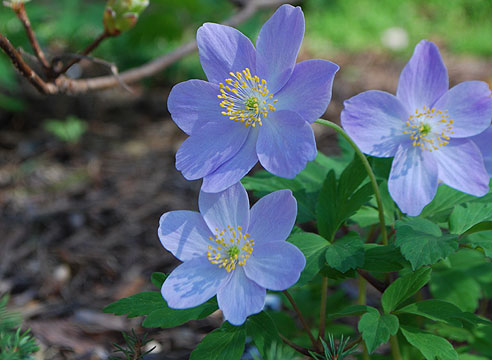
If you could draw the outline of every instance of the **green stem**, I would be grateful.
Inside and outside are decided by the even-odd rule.
[[[364,278],[360,276],[358,280],[359,280],[359,285],[358,304],[361,305],[366,305],[366,287],[367,283],[365,279]],[[362,342],[363,347],[363,351],[362,356],[363,360],[370,360],[370,358],[365,342]]]
[[[321,297],[320,322],[318,336],[318,346],[321,346],[321,340],[324,339],[325,334],[326,322],[326,310],[327,300],[328,282],[328,278],[324,276],[322,279]]]
[[[392,357],[393,360],[403,360],[402,356],[400,352],[399,344],[396,335],[394,335],[390,337],[390,342]]]
[[[384,212],[379,188],[373,171],[365,155],[361,151],[355,143],[342,128],[338,125],[330,121],[322,119],[319,119],[314,122],[322,125],[327,126],[333,129],[345,138],[351,146],[355,151],[358,156],[361,160],[367,172],[371,182],[376,199],[379,214],[379,218],[381,229],[381,233],[383,246],[388,244],[388,242],[385,221],[384,216]]]

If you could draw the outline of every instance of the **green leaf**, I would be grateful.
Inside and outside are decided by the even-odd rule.
[[[372,193],[372,187],[370,183],[360,186],[367,176],[365,169],[357,155],[342,173],[338,182],[337,181],[334,171],[330,171],[326,177],[321,190],[316,208],[317,224],[320,235],[331,241],[339,227],[360,208],[364,203],[368,202]]]
[[[350,269],[355,269],[364,263],[364,247],[359,234],[355,232],[350,232],[342,238],[337,240],[326,249],[325,255],[326,261],[328,265],[343,273],[344,273]]]
[[[438,336],[426,333],[421,330],[405,326],[400,327],[402,333],[409,343],[418,349],[427,360],[458,360],[458,355],[451,344],[443,338]]]
[[[142,292],[129,297],[121,299],[107,306],[103,310],[104,313],[112,313],[116,315],[122,315],[127,314],[129,318],[151,314],[151,312],[162,308],[163,307],[168,307],[160,292]]]
[[[169,275],[159,272],[154,272],[151,276],[151,280],[154,286],[158,288],[159,290],[168,276]]]
[[[450,271],[436,272],[434,273],[429,287],[432,294],[435,298],[447,301],[454,304],[464,311],[474,312],[477,308],[482,295],[480,285],[478,281],[465,271],[455,270],[448,270]]]
[[[246,323],[246,334],[252,338],[258,350],[264,359],[266,360],[273,346],[282,346],[283,342],[279,335],[278,330],[272,319],[265,311],[249,317]]]
[[[413,218],[408,218],[404,221],[396,221],[396,239],[395,243],[400,249],[402,254],[411,264],[414,270],[424,265],[433,264],[440,260],[445,258],[452,253],[458,248],[457,235],[443,235],[439,227],[430,221],[422,218],[415,217]]]
[[[377,311],[376,309],[366,305],[351,305],[347,307],[336,313],[332,314],[328,314],[328,317],[334,319],[332,318],[337,318],[349,316],[359,316],[371,311]]]
[[[168,307],[160,292],[142,292],[129,297],[121,299],[107,306],[102,310],[106,313],[112,313],[116,315],[122,315],[126,314],[130,318],[138,316],[147,316],[142,325],[145,327],[155,327],[168,328],[177,326],[191,320],[202,319],[218,309],[215,298],[197,307],[193,308],[180,310],[172,309]]]
[[[244,177],[241,181],[247,190],[253,190],[256,196],[261,197],[277,190],[290,189],[297,201],[298,205],[298,213],[297,222],[302,223],[316,219],[315,210],[318,196],[324,180],[329,169],[333,169],[336,173],[340,173],[344,167],[346,163],[344,159],[333,157],[327,157],[321,153],[319,153],[314,161],[308,163],[305,169],[298,174],[294,179],[288,179],[275,176],[265,171],[258,171],[252,176]]]
[[[233,326],[226,322],[222,326],[222,327],[213,331],[206,336],[191,354],[190,360],[239,360],[241,357],[244,351],[246,336],[246,330],[244,325],[239,327]]]
[[[398,305],[410,297],[428,283],[431,277],[432,268],[423,268],[415,272],[408,274],[394,281],[385,291],[382,296],[382,305],[385,312],[389,313],[396,309]]]
[[[325,259],[324,254],[329,243],[326,239],[316,234],[303,232],[294,234],[289,237],[288,241],[297,246],[305,256],[306,260],[306,265],[296,285],[302,285],[310,281],[320,270],[325,264]]]
[[[397,313],[407,313],[422,316],[431,320],[447,323],[454,326],[461,327],[465,321],[474,325],[483,324],[487,324],[488,322],[469,312],[463,312],[460,308],[453,304],[445,301],[433,299],[429,299],[408,305],[398,310]]]
[[[485,231],[472,234],[466,237],[466,243],[467,243],[475,247],[479,247],[482,248],[484,252],[487,257],[492,258],[492,232],[490,229],[489,231]]]
[[[407,262],[401,254],[399,249],[392,245],[386,245],[388,246],[373,244],[364,244],[365,253],[364,258],[364,262],[361,268],[371,272],[380,272],[384,273],[391,272],[395,272],[401,270]]]
[[[385,314],[381,315],[376,311],[372,311],[364,314],[361,318],[358,324],[358,330],[362,333],[362,337],[367,347],[367,350],[371,353],[382,344],[388,342],[391,335],[395,335],[397,333],[399,326],[399,322],[397,317],[391,314]]]
[[[202,319],[208,316],[212,313],[217,310],[217,303],[215,298],[214,298],[194,308],[178,310],[169,308],[165,302],[165,307],[151,312],[146,318],[142,324],[143,327],[154,328],[172,328],[180,325],[192,320],[197,320]]]
[[[449,218],[450,232],[456,234],[462,234],[478,223],[486,221],[492,221],[492,203],[469,203],[461,205],[455,207]]]

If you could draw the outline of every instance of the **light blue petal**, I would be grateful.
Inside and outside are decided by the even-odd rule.
[[[490,177],[492,177],[492,125],[487,130],[471,138],[479,148],[482,153],[483,158],[486,169]]]
[[[255,244],[250,258],[247,259],[244,268],[247,277],[266,289],[277,291],[285,290],[295,284],[299,278],[301,272],[304,268],[306,263],[304,255],[297,247],[290,243],[283,241],[276,241],[260,244]]]
[[[159,238],[163,246],[181,261],[187,261],[193,258],[202,256],[206,256],[210,242],[208,238],[213,235],[210,231],[207,225],[203,219],[200,213],[191,211],[172,211],[166,213],[161,216],[159,224],[158,233]]]
[[[249,39],[236,29],[228,26],[211,23],[206,23],[197,30],[197,41],[199,52],[199,56],[202,67],[207,77],[210,82],[219,83],[230,77],[229,72],[240,72],[247,68],[254,72],[256,59],[256,53],[254,47]]]
[[[247,317],[260,312],[263,308],[266,294],[266,290],[258,285],[253,281],[247,278],[242,267],[238,266],[234,271],[228,282],[218,291],[217,295],[218,305],[224,314],[224,318],[232,324],[238,326],[244,323]]]
[[[222,191],[241,180],[254,166],[259,161],[256,152],[256,145],[258,134],[258,130],[257,128],[250,131],[247,139],[239,151],[230,159],[225,162],[214,171],[208,175],[204,177],[201,190],[207,192],[218,192]]]
[[[432,153],[436,160],[438,168],[439,179],[447,185],[460,191],[476,196],[482,196],[488,193],[489,187],[489,177],[485,168],[481,152],[478,147],[472,140],[466,139],[451,139],[448,145],[441,147],[439,150]]]
[[[196,258],[185,262],[176,268],[165,281],[161,289],[162,296],[171,308],[180,309],[191,308],[199,305],[205,302],[215,295],[221,287],[226,284],[229,274],[224,269],[210,263],[205,254],[203,258]]]
[[[448,90],[449,86],[448,74],[438,49],[436,45],[431,42],[423,40],[416,47],[413,55],[401,73],[397,90],[397,97],[402,103],[406,105],[408,111],[413,114],[417,109],[422,110],[423,106],[429,107]]]
[[[422,151],[420,147],[406,147],[400,146],[394,158],[388,182],[389,193],[402,212],[410,216],[415,216],[419,215],[424,207],[431,202],[434,197],[437,190],[438,182],[438,174],[436,161],[429,151]]]
[[[194,130],[198,129],[203,126],[208,122],[217,122],[225,119],[221,113],[220,101],[217,97],[220,93],[218,85],[200,80],[190,80],[178,84],[173,87],[169,95],[167,105],[172,118],[177,125],[188,135],[192,134]]]
[[[316,156],[316,145],[313,131],[308,122],[303,119],[300,115],[294,112],[286,110],[278,110],[280,111],[269,112],[267,118],[263,120],[263,125],[261,126],[256,148],[259,160],[263,167],[270,172],[275,175],[288,178],[292,178],[305,168],[308,161],[312,161]]]
[[[297,214],[297,203],[290,190],[279,190],[265,196],[255,203],[250,212],[250,223],[248,232],[254,240],[256,244],[262,244],[270,242],[277,242],[286,240],[294,226]]]
[[[236,183],[222,192],[214,193],[208,193],[200,190],[199,199],[199,206],[200,212],[211,231],[215,233],[231,226],[236,229],[239,225],[244,229],[248,229],[249,221],[249,199],[246,191],[241,183]]]
[[[275,93],[283,87],[290,77],[293,71],[304,34],[305,26],[303,13],[300,7],[295,7],[286,4],[281,6],[263,26],[260,31],[256,42],[257,52],[256,62],[257,68],[257,74],[260,78],[267,80],[267,88],[271,93]]]
[[[447,111],[448,118],[453,120],[453,126],[452,130],[454,133],[449,137],[461,138],[476,135],[482,132],[489,127],[492,119],[492,101],[491,92],[487,83],[480,81],[466,81],[455,86],[445,93],[433,106],[436,110]]]
[[[194,132],[193,135],[186,139],[178,150],[176,156],[176,168],[180,171],[187,180],[195,180],[203,177],[211,173],[224,163],[235,155],[240,149],[247,137],[249,130],[241,124],[225,119],[221,122],[214,122],[208,123]]]
[[[341,114],[341,122],[344,129],[364,153],[378,157],[390,157],[394,156],[400,144],[410,142],[410,135],[404,133],[409,115],[401,102],[394,96],[386,92],[371,90],[357,95],[349,99],[344,102],[344,109]]]
[[[312,123],[324,114],[330,102],[332,94],[332,86],[335,74],[339,70],[339,66],[329,61],[316,59],[304,61],[296,64],[292,75],[286,84],[274,97],[279,101],[275,104],[276,110],[289,110],[297,112],[305,120]]]

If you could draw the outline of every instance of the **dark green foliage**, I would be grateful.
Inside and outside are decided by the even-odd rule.
[[[226,322],[222,326],[222,327],[213,331],[206,336],[191,354],[190,360],[201,360],[205,359],[214,360],[239,360],[244,350],[246,335],[246,326],[233,326]]]
[[[391,335],[395,335],[397,333],[399,326],[398,318],[394,315],[390,314],[385,314],[381,315],[375,308],[371,308],[369,312],[365,313],[361,318],[358,325],[358,330],[362,333],[362,337],[366,344],[367,350],[371,353],[382,344],[388,342]]]
[[[131,334],[122,333],[126,345],[125,347],[115,344],[112,345],[117,349],[114,352],[122,354],[123,358],[119,357],[109,357],[109,360],[119,360],[123,359],[128,360],[142,360],[146,355],[150,354],[153,350],[153,348],[147,351],[143,350],[144,346],[152,340],[147,338],[147,334],[144,334],[141,338],[136,335],[133,328]]]
[[[5,296],[0,299],[0,360],[23,360],[34,359],[33,355],[39,350],[39,348],[29,330],[22,332],[20,328],[22,320],[19,315],[8,312],[6,308],[8,300],[8,296]]]
[[[323,358],[321,355],[311,352],[310,353],[315,359],[320,360],[342,360],[356,351],[357,345],[352,347],[348,347],[350,337],[344,338],[344,336],[342,335],[338,344],[339,345],[335,345],[335,341],[333,335],[329,334],[327,344],[322,338],[321,341],[324,351]]]

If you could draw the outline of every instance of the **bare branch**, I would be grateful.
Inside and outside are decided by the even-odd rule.
[[[57,87],[53,84],[47,83],[41,78],[37,74],[23,59],[19,53],[13,46],[7,38],[0,33],[0,47],[6,54],[8,56],[15,67],[36,89],[42,93],[47,94],[53,94],[58,92]]]
[[[162,71],[177,61],[197,50],[197,45],[196,41],[192,41],[183,45],[171,52],[148,63],[136,68],[125,71],[120,74],[119,79],[113,76],[106,76],[88,79],[72,80],[65,77],[60,77],[56,82],[59,87],[61,92],[65,92],[74,94],[117,87],[122,80],[126,85],[152,76]],[[299,1],[273,0],[250,0],[242,9],[229,19],[222,23],[225,25],[232,26],[236,26],[246,21],[260,9],[275,7],[285,3],[294,3]]]
[[[46,82],[37,75],[24,61],[20,55],[5,37],[2,36],[0,45],[20,72],[41,92],[45,94],[67,93],[72,94],[78,94],[107,89],[139,81],[145,78],[153,76],[189,54],[197,50],[197,44],[195,40],[181,46],[167,54],[138,67],[122,72],[119,76],[111,75],[85,79],[71,79],[62,74],[57,77],[51,82]],[[301,0],[241,0],[243,7],[232,17],[222,23],[229,26],[236,26],[246,21],[260,9],[270,8],[279,6],[285,3],[296,3]],[[83,52],[90,53],[106,36],[101,36]],[[36,53],[41,62],[44,56],[38,44],[37,46],[40,52]],[[33,33],[33,48],[37,44]],[[48,63],[48,71],[53,71],[49,65]],[[26,29],[32,30],[29,25]]]
[[[23,3],[13,8],[17,16],[22,23],[28,36],[30,42],[35,54],[46,73],[48,74],[50,70],[50,65],[47,60],[37,40],[34,32],[31,26],[31,24],[26,12],[24,4]]]

